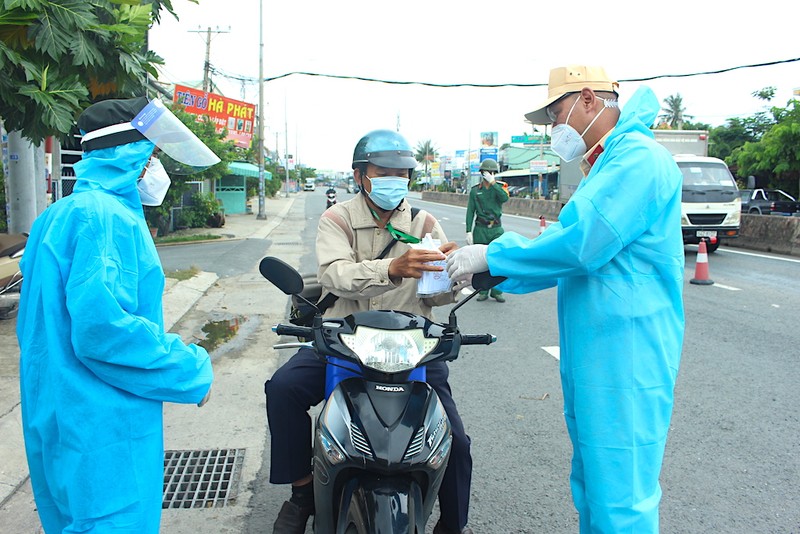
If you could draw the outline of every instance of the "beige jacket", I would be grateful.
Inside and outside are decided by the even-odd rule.
[[[384,259],[375,259],[392,239],[388,231],[379,227],[361,193],[348,201],[334,205],[323,213],[319,223],[316,244],[316,253],[319,264],[318,278],[323,288],[323,297],[328,291],[340,296],[324,315],[330,317],[343,317],[358,311],[375,310],[397,310],[418,314],[432,319],[431,308],[456,301],[456,293],[450,292],[424,299],[417,296],[417,279],[402,279],[399,285],[392,282],[387,273],[392,259],[400,256],[410,248],[408,244],[398,242],[391,249]],[[390,222],[395,229],[422,238],[427,232],[444,244],[447,239],[438,221],[430,214],[421,210],[412,221],[410,204],[405,199],[391,217]]]

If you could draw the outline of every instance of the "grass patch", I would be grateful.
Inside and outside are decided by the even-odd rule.
[[[160,237],[156,237],[154,241],[156,244],[166,244],[190,242],[212,240],[219,239],[223,236],[210,234],[198,234],[194,235],[184,235]]]
[[[172,271],[165,272],[165,277],[171,278],[180,281],[188,280],[198,274],[200,270],[197,266],[193,266],[188,269]]]

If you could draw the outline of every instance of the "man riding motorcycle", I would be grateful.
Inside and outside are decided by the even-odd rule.
[[[417,296],[417,281],[425,271],[437,271],[442,269],[428,263],[444,259],[444,252],[455,249],[455,243],[448,243],[442,228],[432,215],[422,212],[412,218],[411,207],[406,199],[409,181],[416,164],[411,147],[400,134],[389,130],[378,130],[366,134],[356,145],[352,162],[355,180],[362,193],[325,211],[320,219],[315,251],[319,264],[318,277],[325,293],[331,292],[339,297],[324,315],[332,317],[343,317],[361,310],[400,310],[431,317],[432,307],[455,302],[457,292],[453,291],[426,298]],[[292,496],[283,505],[274,525],[274,534],[303,534],[309,516],[314,513],[311,456],[311,422],[307,411],[324,399],[326,364],[310,349],[303,348],[289,359],[265,384],[268,420],[272,438],[270,483],[279,484],[292,483]],[[469,436],[465,432],[447,381],[449,372],[446,362],[438,362],[427,366],[427,381],[436,391],[445,408],[453,428],[453,448],[439,493],[441,516],[434,530],[436,534],[473,533],[467,525],[472,465]],[[428,233],[445,244],[440,251],[413,249],[408,244],[417,242]],[[392,238],[398,241],[382,259],[376,259]]]

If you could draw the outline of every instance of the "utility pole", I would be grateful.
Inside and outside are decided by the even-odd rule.
[[[259,197],[258,202],[259,207],[257,217],[258,220],[266,220],[265,207],[264,172],[264,90],[263,63],[263,0],[259,0],[259,94],[258,117],[258,148],[259,176],[258,193]]]
[[[197,29],[199,30],[189,30],[189,32],[196,33],[206,32],[206,50],[204,66],[203,87],[204,92],[211,92],[210,69],[210,55],[211,33],[212,31],[210,26],[205,30]],[[214,33],[218,34],[221,33],[230,33],[230,27],[226,30],[220,30],[218,26]]]
[[[286,96],[285,98],[284,112],[285,118],[284,132],[285,142],[285,170],[286,182],[288,185],[289,179],[289,164],[288,141],[288,122],[286,110]],[[300,181],[298,179],[298,185],[300,185]]]
[[[280,163],[279,136],[279,132],[275,132],[276,141],[276,145],[275,154]],[[288,198],[289,194],[288,173],[284,180],[284,197]],[[275,179],[281,179],[278,175],[278,170],[280,166],[279,164],[276,168],[276,174]],[[288,165],[288,161],[286,164]]]

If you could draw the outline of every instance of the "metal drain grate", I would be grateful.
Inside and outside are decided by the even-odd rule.
[[[162,509],[175,508],[204,508],[219,507],[234,503],[237,495],[245,453],[245,449],[214,449],[210,450],[166,450],[164,460],[164,481]]]

